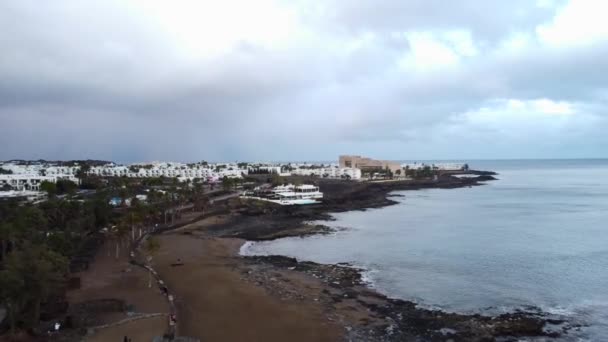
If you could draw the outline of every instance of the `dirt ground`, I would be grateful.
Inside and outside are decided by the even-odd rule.
[[[114,242],[109,242],[100,249],[95,261],[88,270],[79,274],[81,278],[81,289],[68,291],[68,299],[71,304],[89,300],[111,298],[124,300],[128,305],[133,305],[135,313],[169,313],[169,307],[165,298],[160,292],[154,282],[152,287],[148,288],[149,275],[147,271],[128,263],[126,246],[120,249],[120,255],[118,261],[115,257],[116,246]],[[131,337],[133,341],[150,341],[149,336],[163,335],[167,324],[166,316],[162,320],[157,318],[142,320],[114,327],[102,329],[88,339],[92,341],[111,341],[115,339],[104,339],[104,336],[120,336],[120,342],[125,335]],[[101,316],[101,323],[106,324],[118,321],[127,317],[125,313],[112,313]]]
[[[155,336],[159,336],[159,329],[154,327],[165,327],[167,320],[166,316],[158,316],[129,322],[121,325],[110,327],[100,330],[93,335],[84,340],[88,342],[122,342],[125,336],[131,339],[132,342],[151,342]],[[162,336],[162,330],[160,334]]]
[[[176,229],[172,230],[172,233],[176,233],[186,231],[191,231],[199,228],[203,228],[211,225],[215,225],[229,221],[230,215],[216,215],[218,216],[213,216],[205,218],[195,222]]]
[[[184,234],[169,234],[159,237],[161,248],[156,257],[156,268],[176,297],[178,312],[178,335],[196,337],[204,341],[336,341],[342,340],[343,328],[327,320],[320,305],[291,301],[285,301],[269,294],[262,288],[243,280],[236,266],[234,257],[243,241],[235,239],[206,239]],[[183,262],[183,266],[171,266],[178,258]]]

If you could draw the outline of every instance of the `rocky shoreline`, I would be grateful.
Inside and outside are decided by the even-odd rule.
[[[271,293],[291,299],[318,301],[325,306],[330,319],[340,320],[347,330],[347,339],[362,341],[516,341],[521,337],[556,338],[573,329],[578,330],[582,325],[570,322],[563,318],[549,315],[536,308],[493,316],[459,314],[421,308],[414,302],[389,298],[369,288],[362,278],[362,270],[346,265],[324,265],[311,262],[299,262],[295,259],[283,256],[250,256],[242,258],[248,267],[243,272],[243,278],[265,288]],[[235,209],[233,214],[222,224],[207,228],[206,232],[212,236],[238,238],[253,241],[272,240],[285,237],[327,233],[331,231],[327,226],[308,223],[317,220],[332,220],[330,213],[381,207],[396,204],[390,197],[403,195],[390,193],[394,191],[434,188],[450,189],[482,185],[486,181],[495,180],[493,172],[473,171],[465,177],[446,175],[431,181],[367,183],[341,182],[326,182],[319,184],[326,195],[322,205],[305,207],[283,207],[257,203],[248,203]],[[288,281],[277,281],[287,274],[300,273],[322,282],[324,287],[320,294],[307,299],[302,290]]]
[[[573,329],[579,329],[582,325],[569,322],[564,318],[549,315],[536,308],[529,308],[525,311],[517,311],[494,316],[460,314],[422,308],[410,301],[390,298],[369,288],[362,276],[362,270],[346,264],[327,265],[304,261],[298,261],[292,257],[274,256],[251,256],[243,257],[246,263],[254,268],[246,272],[245,278],[264,288],[269,292],[284,299],[299,300],[313,300],[322,303],[331,317],[348,317],[341,320],[347,331],[347,339],[354,341],[516,341],[523,337],[532,338],[557,338]],[[325,284],[325,288],[313,298],[306,298],[305,292],[294,289],[292,284],[286,283],[286,277],[284,272],[300,272]]]
[[[325,221],[333,220],[332,213],[385,207],[399,203],[389,198],[395,196],[394,191],[415,190],[436,188],[443,189],[453,189],[467,187],[479,186],[487,181],[496,180],[495,173],[487,171],[471,171],[470,177],[456,177],[452,175],[444,175],[435,180],[403,181],[373,182],[360,182],[318,179],[313,178],[320,186],[324,194],[324,199],[321,204],[305,206],[280,206],[269,202],[249,201],[241,202],[231,208],[231,214],[223,223],[207,229],[211,236],[239,238],[251,241],[261,241],[293,236],[303,236],[331,232],[327,226],[308,223],[321,220]]]

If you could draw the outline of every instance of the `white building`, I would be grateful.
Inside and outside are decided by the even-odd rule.
[[[318,168],[297,168],[291,171],[291,175],[311,176],[315,176],[327,178],[346,178],[354,180],[358,180],[361,179],[361,170],[357,168],[341,168],[337,166],[332,167]]]
[[[45,171],[43,171],[46,176],[60,176],[62,177],[70,175],[75,176],[80,168],[80,166],[52,166],[42,169]]]
[[[248,166],[248,170],[252,173],[259,172],[265,172],[271,174],[279,174],[279,176],[282,172],[282,168],[281,166],[273,165],[261,165],[257,164],[259,165],[254,165]]]
[[[23,199],[30,202],[34,202],[43,200],[46,198],[46,194],[38,191],[30,191],[26,190],[20,191],[10,190],[12,191],[0,191],[0,200],[9,199]]]
[[[116,177],[149,178],[158,177],[177,178],[181,181],[192,180],[196,179],[215,180],[225,177],[234,178],[240,178],[244,174],[248,174],[248,170],[239,168],[237,164],[189,164],[162,162],[156,162],[147,164],[134,164],[127,166],[110,164],[104,166],[92,167],[88,173],[103,177]]]
[[[401,165],[403,169],[417,170],[421,170],[428,166],[429,167],[434,170],[451,171],[455,171],[464,170],[468,165],[464,163],[406,163]]]
[[[78,184],[79,180],[75,177],[71,175],[51,176],[44,176],[33,174],[13,174],[9,175],[0,175],[0,188],[4,188],[5,186],[9,186],[12,190],[22,191],[26,190],[31,191],[40,191],[40,186],[44,181],[54,183],[61,179],[69,180]]]
[[[259,187],[251,191],[244,193],[241,198],[266,201],[282,205],[303,205],[320,203],[323,197],[323,194],[317,186],[308,184],[298,185],[289,184],[287,185],[280,185],[271,189],[264,187]]]

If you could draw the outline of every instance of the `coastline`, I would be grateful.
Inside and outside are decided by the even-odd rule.
[[[241,281],[256,289],[262,289],[271,299],[297,306],[298,310],[306,312],[307,320],[314,322],[312,331],[324,330],[323,322],[331,323],[333,335],[337,326],[341,327],[344,339],[361,341],[446,340],[444,339],[481,341],[525,337],[557,337],[579,327],[561,318],[549,315],[536,308],[494,316],[468,315],[421,308],[414,302],[390,298],[369,287],[364,280],[362,270],[345,264],[326,265],[303,261],[283,256],[239,256],[239,251],[247,241],[261,241],[328,233],[328,226],[306,224],[311,221],[331,219],[331,213],[382,207],[395,204],[389,197],[392,190],[415,190],[425,188],[457,188],[481,185],[492,175],[484,174],[476,177],[464,178],[449,177],[437,182],[417,183],[367,183],[362,187],[349,187],[338,189],[340,185],[334,183],[323,206],[300,208],[280,207],[256,204],[236,205],[233,213],[211,223],[196,223],[182,228],[180,233],[168,232],[162,237],[171,245],[170,238],[199,240],[212,249],[229,241],[238,245],[216,257],[231,261],[220,267],[237,273]],[[177,296],[189,302],[200,295],[187,289],[177,288]],[[182,335],[197,336],[202,332],[185,326]],[[200,314],[180,308],[180,318]],[[169,271],[165,266],[158,271],[165,277]],[[169,275],[168,282],[181,282],[179,275],[174,279]],[[264,321],[264,314],[258,317]]]

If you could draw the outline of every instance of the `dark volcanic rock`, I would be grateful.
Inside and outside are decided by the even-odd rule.
[[[304,223],[319,220],[332,220],[330,213],[383,207],[399,203],[389,198],[403,196],[391,192],[406,190],[414,190],[426,188],[440,188],[447,189],[467,187],[481,185],[483,181],[494,179],[491,175],[483,175],[459,178],[446,174],[436,179],[427,179],[411,181],[373,182],[360,182],[322,179],[314,178],[324,195],[323,201],[320,205],[297,206],[282,206],[272,203],[256,201],[243,201],[240,207],[233,208],[235,213],[227,222],[209,227],[207,230],[211,235],[223,237],[235,237],[253,241],[270,240],[291,236],[301,236],[331,232],[326,226],[308,225]]]
[[[322,291],[331,305],[337,305],[349,299],[354,299],[369,310],[371,317],[380,317],[389,324],[375,325],[371,328],[363,326],[360,330],[353,333],[357,340],[382,341],[445,341],[449,339],[456,341],[494,341],[499,338],[505,340],[516,340],[521,337],[560,337],[560,332],[546,330],[546,324],[563,325],[562,332],[566,332],[574,326],[563,320],[548,317],[538,309],[532,308],[525,312],[521,311],[495,316],[471,315],[452,313],[421,308],[414,302],[390,298],[366,288],[361,279],[361,270],[348,266],[319,264],[312,262],[299,262],[294,258],[275,255],[271,256],[256,256],[243,258],[250,263],[270,265],[278,269],[287,269],[308,274],[326,283],[329,287]],[[261,284],[267,281],[258,279]]]
[[[472,170],[467,171],[467,173],[468,174],[469,174],[481,176],[493,176],[498,175],[498,173],[491,171]]]

